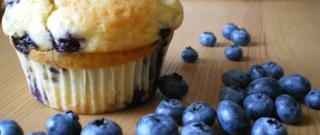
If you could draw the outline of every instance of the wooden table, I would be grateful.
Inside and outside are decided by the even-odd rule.
[[[192,0],[184,0],[185,18],[183,25],[176,33],[166,58],[163,70],[163,74],[177,72],[183,75],[185,79],[190,85],[190,90],[187,96],[182,100],[186,105],[194,101],[204,101],[216,106],[218,99],[218,92],[223,86],[220,77],[222,72],[230,68],[239,68],[245,70],[252,64],[258,64],[268,60],[273,60],[279,63],[284,67],[286,74],[295,73],[300,73],[306,76],[311,80],[313,87],[320,87],[320,58],[319,54],[320,50],[320,1],[292,1],[282,0],[276,1],[272,0],[266,1],[226,1]],[[56,112],[56,111],[45,106],[32,99],[27,90],[27,85],[16,55],[14,51],[9,44],[8,40],[1,31],[0,39],[1,43],[0,48],[0,118],[12,118],[19,122],[25,132],[44,130],[44,125],[48,116]],[[249,47],[243,47],[245,58],[240,62],[233,62],[226,60],[223,54],[224,47],[231,44],[221,36],[221,29],[227,22],[233,22],[246,29],[251,33],[253,41]],[[145,114],[153,112],[158,101],[154,100],[142,106],[108,114],[92,116],[81,116],[81,121],[83,124],[98,117],[104,117],[112,119],[120,124],[125,134],[134,134],[135,128],[135,124],[138,118]],[[299,134],[313,135],[320,134],[320,111],[311,110],[303,105],[303,112],[302,121],[299,125],[293,126],[286,125],[290,135],[301,135]],[[213,31],[218,37],[218,46],[213,48],[207,48],[200,46],[197,42],[198,35],[204,31]],[[195,64],[186,64],[180,58],[180,51],[187,46],[192,46],[200,53],[200,60]],[[221,134],[219,127],[216,123],[214,127],[217,132]]]

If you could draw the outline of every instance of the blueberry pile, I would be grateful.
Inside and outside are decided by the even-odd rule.
[[[103,118],[94,120],[90,122],[87,124],[82,128],[80,123],[79,122],[79,116],[71,111],[67,111],[65,112],[59,113],[53,114],[55,115],[50,116],[46,122],[45,126],[47,130],[46,132],[42,131],[38,132],[31,132],[26,134],[29,135],[121,135],[123,134],[122,130],[118,124],[111,120]],[[21,128],[15,121],[7,119],[3,119],[5,120],[0,120],[0,135],[23,135],[23,132]]]
[[[226,39],[230,40],[234,43],[224,49],[224,54],[227,59],[233,61],[239,61],[242,59],[243,55],[243,51],[241,47],[239,46],[246,46],[250,43],[251,39],[251,37],[249,33],[246,29],[242,28],[240,28],[233,23],[228,23],[223,27],[222,34]],[[199,37],[198,36],[198,41],[202,46],[209,47],[214,47],[217,43],[217,39],[216,35],[212,32],[210,32],[206,31],[206,32],[201,33]],[[199,56],[196,50],[190,47],[187,47],[182,51],[181,56],[182,60],[188,63],[195,63]]]
[[[208,104],[203,102],[196,102],[192,103],[186,107],[179,100],[175,99],[163,99],[156,108],[155,112],[144,116],[139,119],[136,125],[136,130],[135,134],[138,135],[178,135],[179,133],[178,126],[181,125],[183,126],[180,132],[180,135],[214,135],[215,133],[212,127],[216,118],[216,113],[214,109]]]
[[[212,126],[216,119],[222,129],[226,134],[237,135],[242,135],[251,133],[253,135],[287,135],[288,133],[285,127],[280,123],[283,122],[289,124],[298,124],[301,118],[302,110],[299,101],[304,101],[307,106],[316,109],[320,109],[320,89],[311,90],[311,85],[309,80],[305,77],[299,74],[292,74],[285,76],[283,68],[275,62],[269,61],[259,65],[254,65],[247,71],[242,71],[238,69],[231,69],[224,72],[221,78],[225,86],[220,92],[219,97],[219,102],[215,110],[211,105],[203,102],[194,102],[186,106],[180,101],[188,92],[188,84],[184,81],[182,76],[176,73],[162,76],[159,81],[158,87],[165,98],[159,103],[154,112],[141,117],[136,124],[135,135],[212,135],[216,134]],[[122,135],[123,133],[121,128],[118,124],[111,120],[103,118],[94,120],[88,123],[82,128],[80,123],[78,115],[69,110],[65,112],[54,114],[48,118],[45,126],[47,130],[46,132],[31,132],[26,135]],[[5,119],[0,121],[0,135],[24,135],[21,127],[13,120]],[[251,120],[255,121],[251,126]],[[179,126],[183,127],[179,131]]]
[[[283,68],[278,64],[272,61],[268,61],[260,65],[252,65],[248,71],[242,71],[238,69],[231,69],[224,72],[222,76],[222,81],[226,87],[221,90],[219,96],[220,101],[217,108],[217,118],[220,125],[224,132],[228,134],[239,134],[249,133],[250,127],[250,119],[255,121],[251,130],[251,135],[286,135],[288,130],[280,123],[282,122],[289,124],[298,124],[301,119],[302,111],[301,106],[299,102],[304,100],[305,104],[311,108],[320,109],[320,89],[311,90],[311,83],[307,78],[299,74],[292,74],[285,76]]]
[[[223,27],[222,34],[225,38],[232,41],[233,43],[234,44],[230,46],[225,48],[224,50],[224,54],[227,59],[233,61],[239,61],[242,59],[243,55],[242,47],[241,49],[240,46],[246,46],[250,43],[251,39],[251,37],[247,30],[243,28],[239,28],[238,26],[233,23],[228,23]]]

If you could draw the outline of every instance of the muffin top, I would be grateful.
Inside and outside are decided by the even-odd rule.
[[[6,0],[6,10],[2,22],[4,33],[9,36],[18,51],[27,53],[29,48],[34,48],[41,51],[47,51],[54,50],[58,52],[107,52],[118,51],[136,48],[152,44],[164,38],[180,26],[183,18],[183,12],[181,4],[179,0]]]

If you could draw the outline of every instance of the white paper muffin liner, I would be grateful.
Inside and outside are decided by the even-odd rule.
[[[82,114],[92,114],[103,113],[118,110],[133,105],[139,104],[147,100],[154,92],[156,87],[156,83],[159,77],[162,60],[167,48],[163,48],[138,60],[129,63],[114,67],[109,67],[94,69],[67,69],[41,64],[28,58],[28,55],[17,52],[20,61],[28,82],[30,92],[35,99],[53,108],[61,110],[70,110]]]

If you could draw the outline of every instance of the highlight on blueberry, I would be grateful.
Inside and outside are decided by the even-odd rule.
[[[314,89],[308,92],[309,93],[305,96],[304,100],[305,104],[311,108],[316,109],[320,109],[320,89],[318,88],[316,89]]]
[[[282,77],[283,77],[284,73],[284,71],[282,67],[278,64],[272,61],[268,61],[262,64],[261,65],[261,66],[265,71],[267,75],[267,76],[272,77],[278,80],[279,79]]]
[[[257,119],[261,117],[269,117],[273,116],[275,110],[274,107],[274,103],[272,99],[266,95],[264,94],[258,93],[256,94],[252,94],[246,97],[243,103],[243,106],[248,116],[253,119]]]
[[[225,133],[233,135],[243,134],[243,135],[247,134],[250,128],[250,121],[247,115],[243,109],[236,103],[232,101],[228,100],[224,100],[219,103],[217,107],[217,119],[221,128],[222,128]]]
[[[252,94],[261,93],[266,95],[273,99],[277,97],[279,95],[283,93],[283,92],[278,82],[278,81],[271,77],[264,77],[255,80],[250,83],[247,88],[247,94]]]
[[[216,117],[216,113],[214,109],[209,104],[202,102],[195,102],[193,103],[192,103],[187,107],[183,113],[182,118],[182,122],[184,126],[190,123],[197,122],[202,122],[208,125],[213,125]]]
[[[174,120],[170,117],[162,114],[149,114],[144,116],[139,119],[136,125],[136,128],[135,135],[178,135],[178,126]]]
[[[123,132],[119,125],[113,121],[108,119],[102,118],[101,119],[97,119],[90,122],[86,125],[84,127],[81,132],[81,135],[122,135],[123,133]]]
[[[262,66],[258,65],[254,65],[250,67],[248,71],[248,73],[252,81],[263,77],[267,77],[267,73]]]
[[[233,23],[229,23],[227,24],[223,27],[222,34],[226,39],[231,40],[231,33],[234,31],[240,29]]]
[[[49,117],[47,121],[45,126],[49,135],[79,135],[81,131],[81,126],[79,122],[79,118],[77,114],[76,114],[71,111],[67,111],[62,113],[57,113]]]
[[[156,108],[155,113],[157,114],[161,114],[169,116],[176,121],[177,124],[181,123],[181,121],[182,115],[185,109],[185,107],[181,102],[180,100],[174,99],[163,99]]]
[[[231,39],[234,43],[242,46],[246,46],[250,43],[251,39],[251,37],[249,33],[248,33],[246,29],[242,28],[235,30],[231,33]]]
[[[299,74],[291,74],[286,76],[285,76],[280,79],[279,82],[280,85],[283,90],[290,95],[298,100],[302,100],[307,93],[311,90],[311,84],[309,80],[305,77]]]
[[[237,61],[241,60],[243,56],[243,52],[242,50],[238,45],[234,44],[235,45],[232,45],[228,47],[227,46],[224,50],[224,54],[227,59],[233,61]]]
[[[279,96],[278,96],[275,101],[275,106],[278,117],[284,122],[288,124],[295,124],[299,122],[300,120],[302,111],[301,108],[300,104],[292,97],[288,95],[284,94]]]
[[[189,88],[188,84],[184,81],[182,76],[177,73],[172,73],[174,74],[166,75],[162,76],[159,81],[158,86],[160,91],[164,96],[168,98],[179,99],[183,98],[187,93]]]
[[[182,60],[188,63],[194,63],[198,60],[199,56],[196,50],[191,47],[187,47],[182,51],[181,56]]]
[[[217,39],[214,33],[210,32],[204,32],[202,33],[201,33],[198,39],[199,43],[204,46],[210,47],[214,47],[217,41]]]
[[[23,131],[21,127],[18,124],[18,123],[12,120],[8,119],[1,119],[0,122],[0,135],[23,135]]]
[[[287,130],[279,121],[274,118],[266,117],[261,117],[263,118],[259,118],[254,124],[251,131],[251,135],[288,135]]]
[[[195,123],[190,123],[185,126],[181,129],[181,131],[180,135],[215,135],[213,128],[208,125],[203,123],[204,122],[193,122]]]

